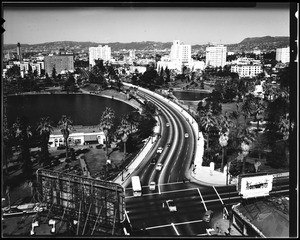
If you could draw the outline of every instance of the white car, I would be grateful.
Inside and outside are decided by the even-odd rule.
[[[161,170],[163,166],[161,163],[158,163],[156,166],[156,170],[158,171],[162,171]]]
[[[167,127],[171,126],[170,125],[167,121],[166,126]]]
[[[166,203],[170,212],[178,211],[177,210],[177,209],[176,205],[175,205],[173,200],[167,200]]]
[[[150,190],[153,191],[154,191],[156,187],[156,183],[154,182],[150,182],[149,187]]]
[[[188,138],[189,136],[189,134],[187,133],[185,133],[185,138]]]
[[[160,147],[157,149],[157,153],[162,153],[163,149],[164,148]]]

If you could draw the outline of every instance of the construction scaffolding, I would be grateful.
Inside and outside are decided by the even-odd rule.
[[[42,169],[37,171],[38,192],[42,202],[47,205],[48,213],[48,218],[52,217],[60,218],[60,222],[66,222],[76,225],[76,235],[95,235],[96,232],[106,233],[112,235],[118,235],[119,229],[121,224],[125,218],[125,196],[123,187],[118,184],[101,180],[63,173],[59,172]]]

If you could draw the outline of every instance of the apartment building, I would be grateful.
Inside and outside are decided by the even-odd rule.
[[[276,61],[284,63],[290,62],[290,47],[285,47],[287,48],[277,48],[276,51]]]
[[[206,63],[207,67],[209,65],[215,67],[224,67],[222,66],[226,65],[226,61],[227,47],[222,45],[218,45],[216,46],[207,47],[206,50]]]
[[[174,40],[173,43],[172,47],[171,45],[170,60],[173,61],[178,61],[184,63],[189,63],[191,59],[191,45],[181,44],[180,40]]]
[[[57,74],[59,74],[64,71],[74,71],[74,56],[72,55],[54,55],[50,56],[45,56],[44,59],[45,69],[45,73],[47,73],[50,77],[52,74],[53,68],[55,68]]]
[[[109,61],[111,58],[111,47],[110,47],[106,45],[102,47],[100,44],[98,47],[90,47],[89,50],[89,65],[93,67],[95,64],[95,60],[101,59],[105,61]]]

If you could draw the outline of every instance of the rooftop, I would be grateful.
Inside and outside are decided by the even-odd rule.
[[[266,237],[289,237],[289,198],[285,197],[271,197],[264,200],[257,201],[249,204],[239,204],[233,207],[233,211],[239,215],[243,219],[251,225],[258,232],[262,235]]]

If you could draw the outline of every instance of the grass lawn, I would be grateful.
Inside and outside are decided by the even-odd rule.
[[[106,165],[106,159],[107,161],[106,153],[107,152],[102,149],[98,149],[94,147],[92,149],[91,147],[89,152],[85,153],[84,157],[89,171],[90,171],[91,176],[97,175],[102,170],[104,165]],[[111,152],[113,150],[109,149],[108,154],[109,152],[109,159],[111,160],[111,164],[113,168],[119,167],[123,158],[124,153],[119,151],[119,150]]]

